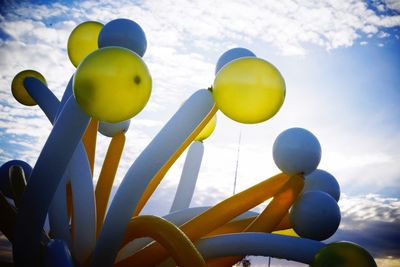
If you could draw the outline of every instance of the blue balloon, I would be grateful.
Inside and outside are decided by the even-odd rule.
[[[29,179],[32,171],[32,167],[27,163],[25,161],[19,160],[10,160],[2,165],[0,168],[0,189],[5,196],[9,198],[13,198],[13,195],[9,180],[9,168],[14,165],[17,165],[22,167],[24,171],[26,181],[28,182]]]
[[[338,183],[338,182],[333,175],[325,171],[320,169],[316,169],[316,170],[305,176],[305,182],[303,190],[303,192],[314,191],[322,191],[329,194],[330,195],[337,201],[339,201],[340,195],[340,187]]]
[[[116,123],[111,123],[100,121],[99,124],[98,131],[102,134],[108,137],[113,137],[119,133],[124,132],[122,133],[126,133],[128,131],[130,124],[130,119]]]
[[[334,199],[327,193],[320,191],[310,191],[302,194],[293,205],[290,211],[290,219],[292,227],[299,236],[306,238],[320,241],[328,238],[335,233],[339,226],[341,219],[340,209],[335,199]]]
[[[218,60],[216,65],[215,74],[217,74],[222,67],[234,60],[245,57],[256,57],[256,55],[251,51],[245,48],[238,47],[229,50],[223,53]]]
[[[145,53],[147,46],[147,42],[145,34],[143,30],[140,25],[135,22],[131,20],[125,19],[115,19],[106,24],[100,32],[98,40],[98,44],[99,48],[111,46],[118,46],[123,47],[129,49],[137,54],[142,57]]]

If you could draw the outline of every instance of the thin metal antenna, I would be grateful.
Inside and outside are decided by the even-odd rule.
[[[237,175],[238,171],[239,157],[241,141],[241,129],[240,131],[238,145],[237,153],[237,157],[235,173],[234,182],[233,191],[233,195],[234,195],[236,191]]]

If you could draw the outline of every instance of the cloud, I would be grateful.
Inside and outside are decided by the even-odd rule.
[[[303,55],[312,55],[314,46],[332,52],[357,44],[368,47],[376,37],[383,46],[389,39],[400,38],[389,31],[400,26],[400,16],[387,10],[400,10],[396,1],[383,1],[375,4],[377,11],[363,1],[270,1],[266,3],[262,1],[137,1],[81,1],[67,5],[62,2],[45,5],[25,2],[8,6],[0,18],[0,137],[0,163],[16,157],[34,164],[51,129],[50,124],[37,107],[22,107],[10,95],[10,84],[15,74],[24,69],[34,69],[44,74],[52,91],[60,98],[69,79],[75,70],[68,58],[66,48],[68,36],[75,26],[86,20],[95,20],[104,23],[122,16],[136,21],[145,29],[149,46],[144,59],[150,70],[154,84],[150,101],[141,114],[134,118],[127,134],[126,145],[114,185],[118,185],[131,164],[178,108],[195,90],[210,86],[214,77],[214,65],[219,55],[230,47],[239,46],[249,47],[259,54],[273,59],[286,78],[288,91],[286,102],[279,113],[266,124],[241,126],[219,114],[218,125],[212,137],[205,141],[205,153],[192,205],[213,205],[232,194],[239,132],[243,132],[237,183],[238,192],[279,172],[272,159],[271,150],[274,139],[284,129],[296,126],[308,128],[319,137],[324,151],[321,167],[333,173],[346,193],[377,192],[390,187],[394,195],[399,195],[399,155],[397,149],[400,136],[381,126],[387,114],[378,110],[366,120],[370,123],[365,126],[349,107],[355,107],[348,88],[336,88],[329,81],[312,84],[331,70],[320,65],[325,59],[318,58],[312,67]],[[337,237],[373,244],[369,248],[384,257],[381,246],[395,256],[392,236],[399,237],[395,233],[398,214],[391,205],[398,208],[397,198],[383,200],[371,195],[353,200],[348,196],[341,200],[343,211],[343,227]],[[144,211],[159,215],[167,213],[177,186],[185,156],[185,152],[167,174]],[[110,139],[99,135],[97,147],[95,181],[98,176]],[[374,234],[365,239],[362,231],[351,228],[360,225],[364,232],[376,231],[387,239],[387,244]],[[365,101],[363,90],[355,101]],[[378,231],[385,228],[391,236]],[[369,76],[363,72],[357,79]],[[369,205],[360,206],[363,202]]]
[[[353,197],[343,195],[339,203],[341,210],[342,218],[339,230],[331,238],[326,241],[330,242],[344,240],[351,241],[359,244],[368,250],[375,258],[400,258],[399,246],[400,236],[400,199],[383,197],[379,195],[370,194],[361,196]]]

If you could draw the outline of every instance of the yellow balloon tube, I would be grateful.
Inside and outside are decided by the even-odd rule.
[[[256,217],[255,216],[253,217],[246,218],[228,223],[212,231],[205,235],[205,237],[209,237],[212,236],[225,234],[232,233],[242,232]]]
[[[121,156],[124,146],[126,138],[124,133],[120,132],[112,138],[107,151],[104,161],[95,190],[96,204],[97,226],[97,235],[99,234],[103,223],[106,210],[108,202],[112,187],[118,167]]]
[[[304,177],[301,175],[293,175],[290,179],[281,189],[274,197],[273,199],[259,216],[249,225],[245,228],[243,232],[264,232],[269,233],[273,231],[285,217],[288,213],[289,209],[296,200],[298,196],[302,190],[304,185]],[[226,266],[231,266],[242,259],[242,257],[228,257],[215,260],[208,262],[208,267],[213,266],[217,267]]]
[[[143,194],[139,202],[133,215],[133,217],[138,215],[161,181],[171,166],[189,145],[199,134],[214,116],[218,109],[214,104],[212,109],[209,113],[184,142],[183,142],[179,148],[163,167],[157,173],[150,182]]]
[[[280,190],[289,179],[288,175],[282,173],[268,179],[219,203],[181,226],[181,230],[194,242],[198,240],[205,235],[228,222],[235,217],[265,201],[280,191]],[[115,265],[120,267],[125,266],[153,266],[159,263],[168,257],[168,252],[157,243],[153,243],[135,254],[119,262]]]
[[[172,256],[178,266],[185,267],[205,267],[206,265],[204,260],[201,255],[187,236],[176,226],[170,222],[157,216],[144,215],[142,216],[134,217],[130,222],[128,227],[133,239],[143,237],[150,237],[161,244]]]
[[[206,237],[207,237],[224,234],[232,233],[236,233],[244,231],[257,217],[255,216],[253,217],[245,218],[243,219],[230,222],[212,231],[205,236]],[[293,235],[291,227],[289,222],[288,221],[288,214],[286,214],[286,215],[282,220],[274,229],[274,233],[285,235]]]
[[[91,118],[90,122],[82,139],[88,158],[92,174],[93,176],[94,167],[95,155],[96,145],[98,126],[98,120]]]

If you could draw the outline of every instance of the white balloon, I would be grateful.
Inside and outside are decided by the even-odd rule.
[[[340,209],[335,200],[327,193],[320,191],[310,191],[301,195],[290,210],[290,219],[292,227],[299,236],[320,241],[328,238],[334,234],[338,228],[341,218]]]
[[[126,133],[129,128],[130,124],[130,120],[126,120],[121,122],[115,123],[111,123],[99,121],[99,127],[98,131],[102,134],[108,137],[113,137],[117,134],[121,132],[122,132]]]
[[[216,65],[215,74],[217,74],[222,67],[234,60],[245,57],[256,57],[256,55],[251,51],[245,48],[244,48],[239,47],[228,50],[222,54],[218,60]]]
[[[282,172],[290,175],[302,173],[307,174],[315,170],[320,162],[321,156],[321,147],[317,138],[310,132],[302,128],[291,128],[282,132],[276,139],[273,146],[273,158],[275,163]]]
[[[324,170],[316,169],[316,170],[306,176],[305,177],[305,182],[303,190],[303,192],[314,191],[322,191],[329,194],[330,195],[337,201],[339,200],[340,196],[340,187],[337,181],[334,176]]]

